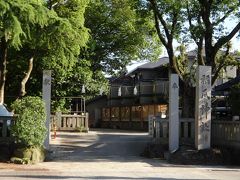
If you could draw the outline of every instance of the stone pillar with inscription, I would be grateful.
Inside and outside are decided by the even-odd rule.
[[[179,147],[179,78],[177,74],[172,74],[170,75],[169,92],[169,149],[170,153],[172,153],[176,151]]]
[[[209,149],[211,145],[210,146],[211,134],[211,66],[200,66],[197,68],[196,79],[196,90],[195,111],[195,146],[198,150],[205,149]]]
[[[49,148],[50,136],[50,112],[51,94],[51,70],[44,70],[43,73],[43,78],[42,93],[42,97],[45,104],[46,114],[46,124],[47,132],[47,136],[44,142],[44,146],[47,150]]]

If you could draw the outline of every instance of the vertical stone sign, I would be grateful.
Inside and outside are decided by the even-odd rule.
[[[172,74],[170,75],[169,92],[169,149],[170,153],[174,152],[175,151],[179,148],[179,78],[177,74]]]
[[[198,150],[211,148],[210,147],[211,131],[211,67],[209,66],[199,66],[197,70],[196,85],[196,91],[195,112],[195,146]]]
[[[51,95],[51,70],[44,70],[43,73],[42,91],[43,91],[42,97],[45,104],[46,114],[46,124],[47,132],[47,136],[44,143],[45,148],[49,149],[50,135],[50,111]]]

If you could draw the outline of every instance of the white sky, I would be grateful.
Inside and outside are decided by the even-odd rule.
[[[232,37],[233,49],[234,50],[240,51],[240,38],[236,38],[236,35],[233,39]],[[139,66],[146,63],[146,61],[142,61],[144,62],[135,62],[131,65],[127,66],[127,68],[128,72],[132,71],[132,70],[138,66]],[[168,56],[166,52],[166,50],[163,46],[163,51],[162,56],[165,57],[163,56]],[[189,50],[193,50],[194,48],[193,49],[189,49]],[[191,46],[194,47],[194,46],[195,45]]]
[[[238,34],[233,37],[231,41],[232,41],[232,45],[233,45],[232,49],[235,51],[240,51],[240,38],[237,38],[237,35],[240,34],[240,31]],[[238,20],[236,19],[232,19],[230,18],[226,20],[225,28],[226,26],[228,30],[234,29],[233,28],[238,22]],[[142,65],[143,64],[147,62],[145,61],[143,62],[136,62],[131,65],[127,66],[127,68],[128,72],[132,70],[138,66]],[[163,46],[163,52],[161,56],[164,57],[168,56],[165,48]],[[193,44],[188,47],[192,47],[187,49],[188,51],[192,50],[197,47],[196,46],[195,44]],[[176,48],[178,46],[176,42],[173,43],[175,44],[174,47]]]

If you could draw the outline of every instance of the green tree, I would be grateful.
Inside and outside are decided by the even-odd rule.
[[[10,76],[7,89],[13,94],[22,96],[26,94],[25,87],[26,83],[29,78],[33,81],[28,85],[31,87],[36,86],[34,93],[39,93],[41,81],[42,69],[53,69],[54,73],[57,77],[62,76],[59,79],[63,81],[68,74],[67,70],[71,71],[77,62],[80,51],[83,46],[85,46],[88,39],[88,30],[84,25],[84,13],[88,0],[51,1],[45,1],[33,0],[29,1],[23,0],[11,0],[9,1],[2,1],[0,4],[2,6],[0,11],[1,15],[1,65],[0,72],[2,73],[0,81],[2,96],[0,96],[1,102],[3,102],[4,96],[4,87],[6,79],[6,64],[8,60],[8,73],[14,74],[16,76]],[[20,82],[17,86],[18,81],[23,83],[19,94],[18,94]],[[31,69],[33,68],[32,76],[30,78]]]
[[[229,51],[231,46],[228,42],[240,31],[240,18],[239,14],[240,6],[240,1],[238,0],[229,1],[223,0],[219,1],[215,0],[195,0],[190,2],[186,0],[187,17],[189,24],[189,31],[193,40],[197,44],[198,50],[198,65],[208,65],[212,67],[213,76],[212,81],[212,85],[218,77],[220,71],[227,65],[236,65],[236,60],[229,61]],[[225,54],[220,53],[224,58],[226,60],[219,60],[218,53],[224,48]],[[231,21],[232,26],[233,25],[232,29],[226,28],[227,21]],[[205,58],[203,58],[202,50],[205,49]]]
[[[30,38],[31,30],[33,26],[37,25],[41,28],[48,24],[48,19],[54,18],[55,14],[53,11],[48,11],[48,9],[43,6],[43,1],[32,0],[28,1],[24,0],[4,0],[0,2],[0,62],[0,103],[2,104],[4,101],[4,92],[6,77],[7,69],[6,69],[8,54],[8,49],[11,48],[20,49],[25,40]]]
[[[155,25],[159,38],[167,50],[169,57],[171,70],[179,75],[182,80],[184,74],[179,68],[173,46],[173,39],[182,44],[183,38],[187,38],[195,42],[198,48],[198,65],[208,65],[212,66],[214,74],[218,72],[218,67],[222,66],[216,60],[219,50],[226,47],[231,47],[229,46],[225,46],[239,31],[240,27],[239,18],[239,0],[230,1],[220,0],[222,1],[210,0],[177,1],[173,0],[148,0],[154,13]],[[235,18],[236,23],[234,27],[230,30],[224,27],[224,23],[231,18]],[[205,58],[203,58],[203,48],[205,51]],[[214,77],[212,84],[216,80]]]
[[[154,21],[151,20],[151,12],[148,11],[140,6],[139,1],[133,0],[91,0],[90,4],[86,11],[86,26],[90,29],[91,39],[89,43],[89,48],[86,54],[86,58],[91,60],[92,67],[93,71],[102,70],[109,74],[114,74],[117,72],[123,72],[126,70],[126,66],[133,60],[157,60],[161,52],[161,45],[156,35],[154,27]]]
[[[168,0],[148,0],[150,6],[153,12],[154,12],[155,26],[157,30],[159,38],[167,50],[169,58],[171,71],[177,73],[184,83],[184,88],[183,92],[185,93],[186,101],[182,104],[188,106],[184,108],[186,112],[185,116],[191,116],[193,111],[189,111],[190,107],[194,107],[194,101],[186,97],[195,97],[194,96],[194,90],[189,82],[189,76],[186,76],[186,72],[179,61],[182,57],[187,58],[184,56],[177,58],[173,46],[173,41],[175,40],[180,43],[187,37],[188,41],[190,39],[196,43],[197,47],[197,64],[202,65],[207,65],[212,66],[212,70],[213,76],[212,83],[214,83],[218,76],[222,68],[229,64],[237,64],[236,60],[229,58],[229,50],[230,46],[227,44],[240,29],[239,12],[239,0],[229,1],[223,0],[219,1],[213,0],[196,0],[190,1],[186,0],[182,1]],[[236,18],[236,23],[235,25],[231,30],[224,28],[224,23],[230,18]],[[223,58],[219,58],[219,51],[225,48],[226,52],[223,56],[228,58],[228,62]],[[205,58],[203,58],[203,48],[205,51]],[[188,95],[192,93],[192,96]]]

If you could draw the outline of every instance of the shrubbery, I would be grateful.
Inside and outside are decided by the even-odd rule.
[[[47,130],[45,124],[46,118],[46,114],[44,104],[41,98],[39,97],[32,97],[28,96],[30,97],[25,97],[21,99],[16,100],[11,106],[14,111],[14,113],[18,115],[17,120],[15,124],[12,128],[12,133],[17,143],[27,147],[33,146],[40,147],[42,146],[45,139]]]

